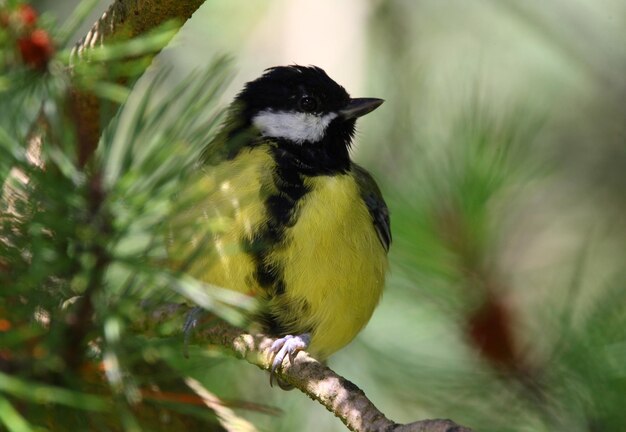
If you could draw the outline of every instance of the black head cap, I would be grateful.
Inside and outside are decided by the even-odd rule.
[[[249,116],[266,109],[272,109],[278,111],[299,111],[304,112],[327,113],[339,110],[349,103],[350,97],[346,90],[330,78],[325,71],[318,67],[293,65],[268,68],[263,75],[257,79],[248,83],[237,97],[236,100],[243,103],[245,112]]]

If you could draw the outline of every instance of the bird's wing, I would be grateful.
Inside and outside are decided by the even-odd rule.
[[[381,192],[372,176],[363,168],[358,165],[353,163],[352,170],[360,190],[361,195],[369,211],[371,216],[380,241],[386,251],[388,251],[392,240],[389,213],[388,209]]]
[[[170,260],[174,267],[204,281],[227,287],[235,285],[230,279],[244,280],[244,274],[253,273],[253,264],[249,255],[244,249],[246,241],[252,239],[265,217],[265,197],[273,192],[272,170],[273,162],[265,146],[260,145],[252,149],[242,149],[236,157],[211,165],[205,165],[197,172],[195,181],[190,182],[189,187],[179,192],[176,203],[178,211],[170,224],[169,245],[168,249]],[[243,285],[232,288],[242,291],[247,287]]]

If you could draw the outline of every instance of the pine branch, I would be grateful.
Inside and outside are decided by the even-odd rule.
[[[75,62],[83,59],[89,49],[116,42],[126,41],[146,33],[171,20],[186,21],[203,4],[205,0],[116,0],[95,24],[83,39],[77,43],[72,52]],[[102,122],[109,120],[103,116],[100,99],[94,94],[74,87],[69,92],[69,109],[76,121],[78,144],[78,160],[80,165],[84,165],[96,148],[103,126]]]
[[[373,404],[359,387],[322,364],[306,353],[301,351],[297,355],[294,362],[285,361],[282,368],[277,373],[283,381],[289,383],[312,399],[318,402],[342,421],[353,432],[472,432],[469,428],[459,425],[450,420],[439,419],[418,421],[407,424],[398,424],[388,418]],[[262,334],[249,334],[238,328],[221,321],[216,324],[213,320],[211,325],[195,329],[193,337],[196,342],[213,344],[223,348],[251,364],[265,370],[270,371],[272,360],[268,350],[274,339]],[[169,305],[154,310],[142,324],[142,328],[151,327],[180,315],[182,308],[178,305]]]

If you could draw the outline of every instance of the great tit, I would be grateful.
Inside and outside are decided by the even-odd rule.
[[[353,98],[319,67],[294,65],[269,68],[261,77],[246,84],[229,109],[221,131],[204,149],[198,181],[192,195],[181,194],[196,203],[175,223],[173,237],[186,240],[172,243],[170,254],[175,261],[188,263],[186,271],[206,282],[248,294],[258,299],[258,310],[251,319],[276,339],[271,348],[273,359],[270,378],[288,355],[291,360],[299,350],[307,350],[319,360],[323,360],[350,342],[368,322],[381,296],[388,266],[387,255],[392,239],[388,209],[375,181],[365,169],[351,161],[349,152],[354,134],[356,119],[378,108],[384,100],[373,98]]]

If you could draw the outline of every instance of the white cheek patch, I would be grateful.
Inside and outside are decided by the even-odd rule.
[[[260,130],[263,136],[270,137],[287,139],[296,143],[301,144],[305,142],[316,142],[322,139],[329,124],[337,117],[337,113],[330,113],[323,115],[319,115],[308,113],[290,112],[266,110],[256,115],[252,121],[254,126]]]

